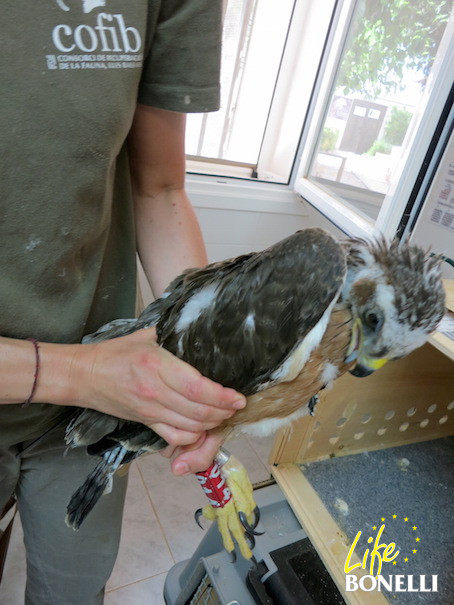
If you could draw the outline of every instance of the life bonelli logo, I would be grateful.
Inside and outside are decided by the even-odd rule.
[[[358,531],[347,555],[344,566],[346,592],[362,591],[366,592],[386,590],[390,592],[412,592],[417,593],[438,592],[438,575],[415,575],[411,573],[412,562],[419,556],[422,541],[418,525],[411,521],[409,517],[393,514],[387,518],[382,516],[379,523],[372,524],[368,532],[372,534],[366,539],[369,546],[362,551],[360,541],[363,531]],[[399,549],[394,541],[387,541],[384,536],[386,526],[391,535],[399,529],[399,534],[406,534],[405,549]],[[408,573],[393,573],[398,562],[400,569],[408,568]],[[356,575],[350,573],[356,569],[369,572]]]

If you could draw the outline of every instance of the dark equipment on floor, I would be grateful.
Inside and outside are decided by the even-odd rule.
[[[344,601],[322,562],[296,518],[278,486],[274,485],[255,491],[256,500],[261,512],[261,520],[258,527],[264,534],[256,537],[254,552],[257,566],[238,555],[234,564],[223,547],[219,532],[214,525],[210,528],[192,557],[174,566],[167,575],[164,590],[166,605],[344,605]]]

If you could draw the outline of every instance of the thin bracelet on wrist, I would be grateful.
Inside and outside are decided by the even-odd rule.
[[[29,396],[27,400],[22,403],[22,407],[26,407],[30,405],[34,396],[36,391],[39,373],[40,366],[40,362],[39,343],[36,339],[32,338],[25,339],[29,341],[34,345],[35,355],[35,369],[33,382],[31,391]]]

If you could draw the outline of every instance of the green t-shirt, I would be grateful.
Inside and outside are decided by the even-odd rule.
[[[137,102],[172,111],[197,112],[216,110],[219,103],[219,76],[222,0],[49,0],[45,3],[4,0],[1,5],[0,76],[0,244],[1,248],[0,293],[0,335],[18,338],[33,337],[46,342],[73,343],[113,318],[133,316],[135,300],[135,248],[129,168],[125,142]],[[0,405],[0,445],[33,438],[53,424],[64,408],[35,403],[25,410],[17,405]]]

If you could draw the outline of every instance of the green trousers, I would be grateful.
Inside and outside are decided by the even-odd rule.
[[[27,582],[25,590],[25,605],[98,605],[103,603],[105,585],[111,573],[118,552],[123,508],[128,476],[115,476],[111,493],[103,495],[78,531],[68,528],[65,523],[66,506],[73,492],[80,486],[99,460],[88,456],[82,448],[68,449],[64,442],[64,427],[59,427],[30,447],[30,443],[25,442],[0,451],[0,511],[14,492],[17,498],[27,556]]]

